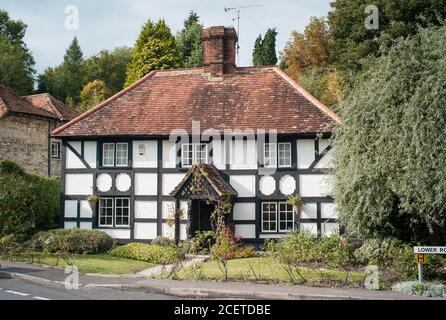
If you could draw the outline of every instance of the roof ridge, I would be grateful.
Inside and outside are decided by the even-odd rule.
[[[143,83],[158,72],[160,70],[153,70],[137,81],[128,87],[122,90],[93,108],[83,113],[77,117],[71,120],[65,124],[55,129],[51,134],[55,135],[61,132],[67,128],[80,121],[91,114],[101,109],[111,102],[115,101],[117,99],[126,93],[132,90],[137,87]]]
[[[324,113],[333,119],[338,123],[341,123],[341,120],[339,116],[332,110],[316,98],[288,75],[278,67],[277,66],[273,68],[274,71],[285,80],[298,91],[307,99],[319,109]]]

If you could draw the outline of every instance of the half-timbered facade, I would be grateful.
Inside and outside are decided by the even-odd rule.
[[[213,27],[203,30],[204,65],[200,68],[151,72],[136,83],[87,112],[54,131],[52,136],[62,139],[62,180],[61,223],[67,228],[100,229],[123,241],[149,241],[158,236],[185,239],[197,232],[210,229],[209,217],[220,198],[230,195],[233,205],[230,221],[234,226],[236,235],[248,242],[259,242],[266,238],[279,238],[298,225],[293,209],[286,201],[288,196],[299,194],[305,201],[300,214],[300,227],[316,234],[329,234],[338,228],[336,209],[331,195],[329,170],[332,170],[330,138],[332,130],[339,120],[336,115],[276,67],[238,68],[235,64],[235,57],[237,36],[233,28]],[[100,195],[101,199],[92,207],[86,199],[91,194]],[[174,224],[169,223],[176,209],[181,209],[182,214]],[[192,183],[198,174],[203,176],[198,188]]]

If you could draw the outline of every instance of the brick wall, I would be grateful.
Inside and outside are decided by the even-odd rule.
[[[0,120],[0,160],[11,160],[22,166],[27,172],[31,172],[43,175],[48,175],[48,147],[49,121],[47,120],[12,115],[8,115]]]

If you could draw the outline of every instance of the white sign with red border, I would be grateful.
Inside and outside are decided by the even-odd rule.
[[[446,247],[442,247],[424,246],[418,246],[414,247],[414,253],[419,254],[446,254]]]

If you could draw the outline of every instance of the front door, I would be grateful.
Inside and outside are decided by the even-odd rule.
[[[208,231],[212,231],[211,215],[215,208],[215,204],[209,204],[205,201],[201,200],[192,200],[192,209],[190,213],[191,215],[190,220],[191,218],[191,236],[195,236],[196,232]]]

